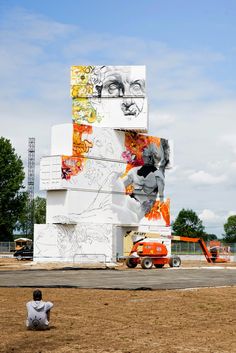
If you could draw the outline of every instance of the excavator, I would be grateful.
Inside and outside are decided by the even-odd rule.
[[[135,268],[139,263],[143,269],[151,269],[153,266],[157,268],[162,268],[166,263],[171,267],[179,267],[181,264],[181,259],[178,255],[168,256],[168,250],[164,242],[159,242],[155,240],[148,237],[149,233],[148,232],[146,236],[143,232],[143,237],[134,243],[129,255],[126,259],[125,264],[130,268]],[[188,242],[195,243],[199,243],[203,253],[208,263],[224,263],[230,261],[229,256],[223,257],[220,256],[220,248],[215,246],[209,249],[207,248],[206,244],[202,238],[194,238],[183,236],[166,236],[171,240]],[[161,235],[156,234],[157,239]],[[133,232],[134,234],[139,232]],[[155,235],[152,233],[152,237]]]

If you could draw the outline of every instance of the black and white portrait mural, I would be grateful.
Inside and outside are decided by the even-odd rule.
[[[119,128],[129,128],[139,130],[147,131],[147,111],[145,66],[73,66],[71,72],[71,93],[73,101],[72,114],[74,122],[81,124],[88,124],[106,127]]]

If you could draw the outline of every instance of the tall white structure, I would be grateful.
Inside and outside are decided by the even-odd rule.
[[[41,159],[40,178],[40,188],[47,191],[47,224],[35,225],[34,250],[34,259],[38,261],[68,261],[85,262],[98,261],[113,262],[127,251],[125,247],[125,239],[130,231],[135,230],[170,235],[170,201],[165,195],[165,171],[172,166],[172,146],[166,139],[146,135],[148,128],[148,112],[147,108],[145,66],[73,66],[71,70],[72,122],[52,127],[51,140],[51,155]]]

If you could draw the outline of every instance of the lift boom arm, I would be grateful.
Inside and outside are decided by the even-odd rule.
[[[172,240],[181,241],[197,243],[199,243],[205,257],[208,263],[213,263],[212,258],[212,256],[207,247],[203,239],[199,238],[195,238],[180,236],[171,236],[171,238]]]
[[[210,251],[208,249],[205,242],[202,238],[193,238],[184,236],[168,235],[167,236],[163,236],[176,241],[190,242],[195,243],[199,243],[203,253],[208,263],[215,263],[215,262],[219,263],[223,262],[227,262],[230,260],[227,258],[219,258],[219,256],[214,256],[214,254]],[[136,235],[140,236],[139,240],[136,240],[139,242],[144,239],[147,238],[160,238],[162,234],[156,233],[151,233],[143,232],[133,231],[128,234]]]

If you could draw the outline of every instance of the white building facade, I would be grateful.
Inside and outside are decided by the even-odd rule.
[[[35,225],[34,248],[34,260],[38,261],[95,262],[115,262],[117,258],[127,254],[128,250],[125,246],[125,238],[131,230],[160,234],[170,249],[170,201],[165,192],[165,173],[172,165],[173,148],[171,142],[166,139],[147,135],[148,127],[148,110],[147,106],[145,66],[73,66],[71,72],[72,121],[65,124],[53,126],[51,134],[51,155],[41,159],[40,170],[40,188],[47,191],[47,215],[46,224]]]

